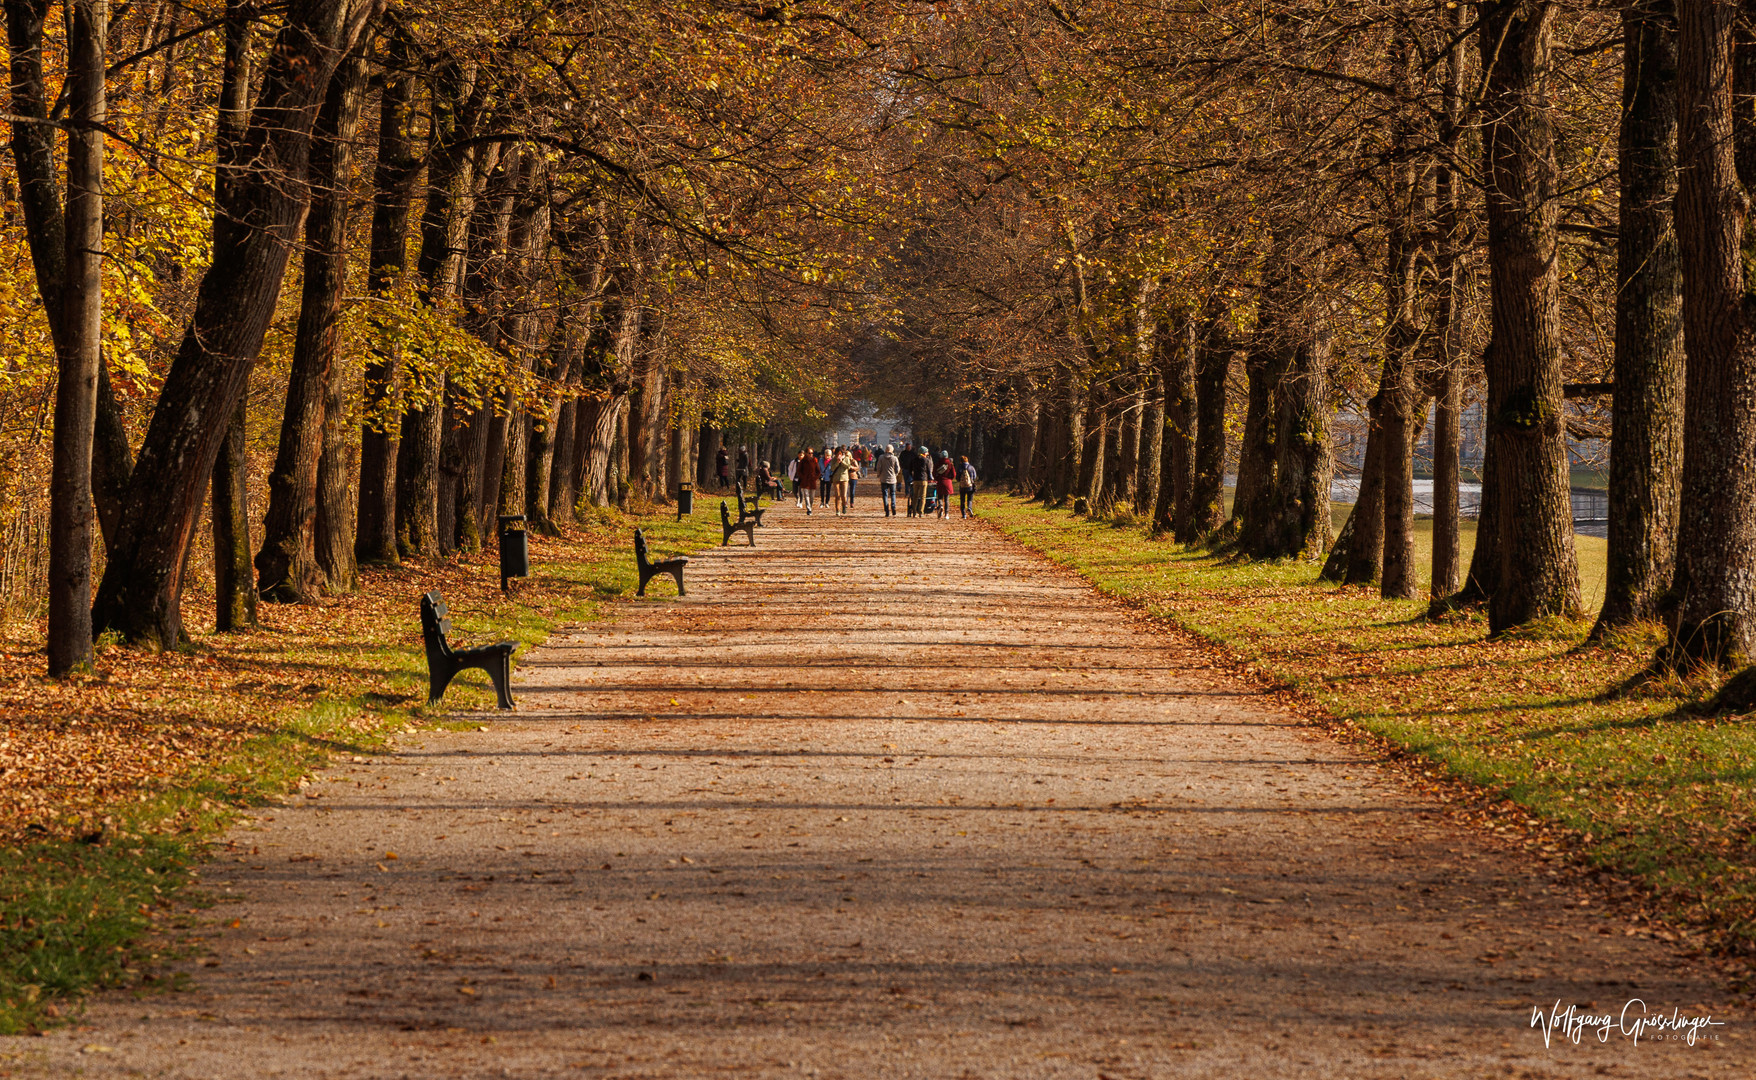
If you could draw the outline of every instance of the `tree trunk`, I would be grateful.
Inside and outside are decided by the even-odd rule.
[[[1685,3],[1679,5],[1678,128],[1680,174],[1676,197],[1678,246],[1684,280],[1683,307],[1687,354],[1684,445],[1669,651],[1673,661],[1737,667],[1756,657],[1756,470],[1750,466],[1756,459],[1756,281],[1746,268],[1756,264],[1756,232],[1746,225],[1751,189],[1756,183],[1756,141],[1747,112],[1753,72],[1748,59],[1732,54],[1748,50],[1748,42],[1734,37],[1740,8],[1731,4]]]
[[[1435,600],[1450,596],[1459,589],[1461,568],[1460,523],[1460,463],[1462,396],[1462,376],[1454,360],[1438,372],[1435,417],[1433,479],[1433,539],[1430,598]]]
[[[704,423],[699,456],[699,469],[698,486],[704,490],[717,485],[717,455],[722,446],[722,432],[717,428]]]
[[[1345,580],[1354,526],[1358,511],[1358,503],[1350,512],[1332,544],[1327,558],[1319,574],[1319,580],[1341,583]]]
[[[691,475],[689,467],[687,443],[691,428],[676,415],[675,395],[682,391],[684,374],[683,369],[676,369],[670,373],[668,381],[673,396],[668,400],[666,411],[668,453],[667,470],[673,495],[682,481]],[[785,462],[782,456],[784,448],[777,437],[772,453],[777,475],[784,473]]]
[[[1498,492],[1495,442],[1489,438],[1485,443],[1481,477],[1481,496],[1479,502],[1475,546],[1463,587],[1452,600],[1453,604],[1470,604],[1485,603],[1492,597],[1500,582],[1501,552],[1500,502]],[[1495,403],[1490,397],[1486,410],[1491,414]],[[1492,341],[1484,354],[1492,354]]]
[[[1382,543],[1380,574],[1381,595],[1387,599],[1414,599],[1418,594],[1417,571],[1414,560],[1413,433],[1417,403],[1414,364],[1421,337],[1416,313],[1417,271],[1421,256],[1420,232],[1428,225],[1414,165],[1406,147],[1413,137],[1410,123],[1399,117],[1392,149],[1399,159],[1392,164],[1388,221],[1385,352],[1378,395],[1380,406],[1378,421],[1370,433],[1383,443],[1380,456]],[[1399,35],[1400,65],[1406,70],[1410,43]]]
[[[232,415],[273,315],[288,258],[305,212],[304,191],[310,132],[334,67],[353,46],[377,7],[368,0],[304,0],[291,6],[273,49],[238,161],[256,163],[221,185],[213,225],[213,260],[199,287],[189,328],[164,384],[129,483],[122,528],[96,596],[95,624],[133,641],[163,648],[174,647],[182,633],[179,605],[183,555],[226,430],[210,418]]]
[[[1110,478],[1106,484],[1105,500],[1111,505],[1132,510],[1137,497],[1141,433],[1146,394],[1141,371],[1130,372],[1112,407],[1117,417],[1111,434],[1116,440],[1116,451],[1106,464],[1106,473]]]
[[[410,130],[413,117],[413,62],[407,40],[394,22],[388,35],[381,96],[367,288],[369,296],[383,300],[393,295],[404,266],[407,231],[416,180],[423,163],[416,153]],[[400,348],[394,346],[369,353],[365,369],[361,433],[356,556],[359,563],[394,565],[398,560],[395,499],[400,441],[397,413],[401,395]]]
[[[338,66],[313,134],[310,168],[312,203],[306,219],[302,297],[275,465],[269,476],[269,496],[262,547],[255,560],[259,595],[271,601],[300,602],[312,599],[323,584],[323,572],[316,555],[317,472],[325,440],[324,407],[333,368],[338,367],[339,325],[347,271],[348,195],[353,173],[352,149],[363,103],[367,70],[363,56],[355,55]]]
[[[1259,341],[1246,357],[1247,393],[1246,416],[1233,501],[1230,533],[1248,551],[1261,543],[1265,519],[1270,516],[1270,506],[1276,483],[1275,470],[1278,427],[1273,412],[1273,399],[1278,366],[1266,351],[1281,348],[1278,344],[1265,345]],[[1278,331],[1271,323],[1264,336],[1271,336]]]
[[[1032,464],[1040,412],[1037,399],[1027,385],[1023,385],[1020,403],[1014,425],[1016,446],[1014,490],[1027,497],[1034,494]]]
[[[1163,481],[1162,458],[1165,439],[1165,401],[1166,385],[1163,368],[1154,363],[1147,376],[1149,384],[1142,414],[1136,462],[1135,512],[1151,517],[1158,502],[1158,494]]]
[[[585,489],[589,502],[595,507],[609,507],[615,502],[611,458],[617,432],[617,423],[623,397],[618,393],[607,397],[582,400],[581,418],[584,423],[580,434],[587,436],[586,453],[587,463]],[[703,459],[711,465],[711,459],[704,452]]]
[[[1084,390],[1082,382],[1072,370],[1063,370],[1057,424],[1057,440],[1055,460],[1055,502],[1059,503],[1075,496],[1081,489],[1080,481],[1084,465],[1086,434]]]
[[[1466,240],[1466,189],[1453,162],[1461,158],[1463,135],[1461,126],[1466,87],[1466,47],[1460,31],[1466,15],[1462,6],[1449,10],[1448,27],[1455,37],[1447,56],[1446,84],[1443,94],[1444,142],[1448,149],[1434,169],[1439,229],[1435,255],[1438,295],[1435,321],[1433,393],[1436,397],[1433,476],[1433,536],[1430,596],[1437,603],[1459,590],[1461,571],[1460,465],[1464,335],[1465,331],[1462,250]]]
[[[256,595],[253,585],[246,438],[246,400],[242,395],[224,432],[224,437],[212,475],[211,512],[216,605],[215,630],[224,632],[257,626]]]
[[[1491,634],[1549,616],[1578,618],[1581,604],[1573,537],[1562,387],[1557,237],[1559,171],[1548,91],[1555,4],[1530,0],[1498,0],[1481,4],[1483,57],[1493,57],[1486,84],[1488,241],[1492,275],[1493,349],[1486,365],[1491,396],[1500,402],[1489,418],[1489,438],[1495,442],[1502,547],[1500,580],[1488,607]]]
[[[1101,384],[1094,380],[1084,397],[1079,426],[1080,447],[1075,498],[1083,501],[1088,513],[1096,512],[1095,499],[1101,492],[1104,481],[1104,466],[1108,426],[1106,412],[1100,399],[1102,394]]]
[[[558,405],[549,410],[546,415],[533,419],[528,441],[526,468],[526,518],[539,531],[548,535],[559,535],[560,531],[553,521],[549,499],[555,442],[555,434]]]
[[[1133,394],[1130,379],[1124,377],[1104,394],[1100,415],[1104,425],[1102,462],[1091,498],[1094,513],[1110,514],[1117,506],[1131,502],[1131,497],[1125,489],[1125,481],[1132,476],[1133,462],[1124,444],[1128,428],[1128,413]]]
[[[103,201],[105,142],[99,126],[106,121],[105,56],[109,12],[107,0],[77,0],[69,5],[68,71],[66,81],[70,119],[80,125],[67,133],[68,187],[64,225],[64,277],[60,294],[63,332],[57,338],[57,378],[50,491],[48,671],[57,676],[90,664],[93,658],[92,612],[92,553],[93,543],[92,460],[102,339]]]
[[[1232,356],[1229,342],[1219,340],[1220,331],[1216,319],[1201,345],[1196,372],[1195,399],[1196,414],[1193,473],[1187,534],[1177,536],[1184,543],[1192,543],[1217,531],[1225,522],[1223,491],[1227,445],[1225,422],[1227,391]]]
[[[1683,446],[1684,349],[1682,315],[1682,284],[1673,211],[1677,182],[1677,68],[1676,7],[1673,0],[1630,0],[1623,5],[1624,51],[1623,106],[1619,140],[1619,185],[1618,278],[1608,505],[1608,548],[1605,601],[1592,635],[1601,636],[1612,628],[1659,617],[1659,601],[1671,584],[1677,531]]]
[[[615,419],[615,432],[612,453],[612,478],[610,482],[610,489],[614,505],[625,512],[628,508],[629,481],[628,440],[628,425],[629,403],[626,394],[620,397]]]
[[[657,414],[663,391],[663,370],[661,365],[643,351],[643,355],[637,357],[633,390],[630,396],[629,429],[629,477],[632,494],[652,501],[655,496],[652,479],[661,443]]]
[[[1386,441],[1381,429],[1382,400],[1379,395],[1368,401],[1367,415],[1368,435],[1356,502],[1347,524],[1348,543],[1343,584],[1370,584],[1379,581],[1383,566],[1384,512],[1384,468]]]
[[[457,295],[473,209],[472,151],[461,145],[472,133],[475,108],[470,74],[454,59],[441,65],[432,75],[427,192],[421,227],[421,244],[417,262],[422,303],[431,308],[443,307]],[[398,545],[402,554],[433,556],[442,552],[439,522],[441,455],[445,440],[446,380],[443,371],[430,370],[408,383],[409,400],[402,427],[403,452],[397,479]]]
[[[1263,552],[1270,557],[1317,558],[1328,549],[1332,532],[1331,493],[1333,474],[1333,457],[1330,433],[1329,374],[1331,339],[1327,317],[1307,311],[1302,317],[1291,361],[1277,389],[1276,486],[1272,546]]]
[[[530,419],[520,411],[508,419],[505,450],[501,467],[496,516],[528,515],[526,495],[527,469],[531,429]]]
[[[333,595],[353,592],[359,584],[355,549],[356,497],[354,489],[359,459],[359,444],[351,438],[354,419],[347,410],[347,390],[343,364],[331,365],[324,409],[325,420],[323,449],[318,469],[315,533],[315,554],[326,581],[326,591]]]
[[[1164,406],[1161,476],[1153,519],[1155,531],[1169,530],[1174,539],[1187,543],[1191,541],[1191,516],[1195,469],[1196,360],[1198,353],[1200,328],[1195,318],[1186,316],[1177,331],[1161,335],[1159,343],[1159,366]]]
[[[549,508],[551,517],[568,523],[576,520],[575,507],[577,495],[572,486],[573,471],[571,465],[576,455],[575,442],[577,407],[576,400],[571,397],[563,401],[558,412],[553,460],[550,476]]]
[[[67,303],[63,293],[69,270],[66,231],[56,159],[55,128],[50,123],[41,53],[44,26],[49,6],[47,0],[6,0],[5,10],[10,51],[11,99],[13,113],[22,119],[11,124],[13,159],[18,178],[19,202],[37,285],[58,356],[71,329],[66,320]],[[132,463],[130,449],[104,359],[100,349],[95,406],[94,435],[89,453],[90,496],[94,499],[107,550],[116,541]]]

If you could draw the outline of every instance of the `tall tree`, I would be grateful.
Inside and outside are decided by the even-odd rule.
[[[352,175],[352,150],[365,94],[367,68],[364,56],[356,53],[338,67],[315,128],[310,167],[312,200],[305,224],[305,248],[301,304],[276,459],[269,476],[269,499],[262,547],[254,559],[260,596],[273,601],[298,602],[311,599],[323,584],[324,575],[315,550],[319,462],[325,446],[325,409],[333,369],[339,365],[339,327],[347,268],[348,192]]]
[[[416,268],[420,283],[420,302],[430,310],[446,307],[457,295],[473,207],[473,134],[485,80],[478,69],[456,58],[447,58],[434,67],[431,78],[427,189]],[[447,376],[443,367],[431,362],[405,387],[409,398],[403,418],[396,479],[397,535],[400,554],[434,556],[450,546],[441,540],[439,520],[441,452],[445,431]]]
[[[1486,365],[1493,407],[1489,417],[1500,501],[1501,576],[1489,603],[1489,626],[1493,634],[1548,616],[1578,618],[1581,604],[1573,537],[1563,395],[1558,249],[1559,174],[1550,91],[1553,68],[1552,40],[1557,4],[1535,0],[1490,0],[1481,4],[1481,54],[1485,71],[1487,207],[1494,346]]]
[[[57,382],[51,482],[48,657],[49,673],[59,676],[92,661],[91,621],[93,522],[91,471],[102,338],[103,197],[105,146],[102,126],[106,120],[105,57],[108,20],[108,0],[71,0],[69,14],[67,91],[70,125],[67,137],[67,195],[64,226],[65,276],[61,288],[63,333],[57,337]]]
[[[1227,406],[1227,384],[1232,357],[1232,345],[1217,313],[1207,324],[1207,332],[1202,340],[1196,374],[1196,409],[1193,478],[1188,535],[1177,538],[1187,543],[1210,536],[1224,524],[1223,484],[1227,445],[1225,422]]]
[[[1378,423],[1371,433],[1383,443],[1378,467],[1382,492],[1382,553],[1380,567],[1381,596],[1390,599],[1414,599],[1418,590],[1414,557],[1414,440],[1417,408],[1425,419],[1423,398],[1418,393],[1415,366],[1421,341],[1419,289],[1419,270],[1424,255],[1421,235],[1428,226],[1423,183],[1412,147],[1416,133],[1411,118],[1398,115],[1392,136],[1387,228],[1386,325]],[[1397,30],[1394,62],[1404,88],[1411,86],[1409,72],[1414,60],[1413,43],[1405,30]]]
[[[36,281],[51,335],[60,356],[62,338],[75,331],[67,323],[68,304],[62,293],[69,273],[67,241],[55,140],[43,60],[43,41],[50,0],[6,0],[5,11],[10,58],[10,95],[13,115],[11,149],[18,180],[18,199]],[[92,492],[106,545],[112,544],[119,527],[122,499],[132,465],[128,441],[105,362],[100,349],[90,470]],[[63,89],[71,96],[71,83]]]
[[[407,234],[415,186],[422,164],[412,136],[414,85],[412,49],[399,19],[389,18],[383,54],[383,83],[380,99],[367,284],[367,294],[384,303],[392,299],[405,266]],[[396,491],[401,432],[391,408],[400,398],[399,346],[386,343],[370,353],[365,366],[359,490],[355,552],[358,563],[395,565],[399,557],[396,539]]]
[[[1683,464],[1669,649],[1674,660],[1735,667],[1756,659],[1756,279],[1747,272],[1756,256],[1756,231],[1748,227],[1747,214],[1756,180],[1756,134],[1745,103],[1755,87],[1747,54],[1749,38],[1739,36],[1737,25],[1745,11],[1736,3],[1702,1],[1678,4],[1678,134],[1680,173],[1676,195],[1678,248],[1683,276],[1683,312],[1687,351]]]
[[[247,414],[246,397],[248,370],[245,388],[241,388],[216,456],[210,490],[211,535],[214,567],[216,630],[227,631],[257,626],[256,594],[252,585],[251,562],[252,543],[246,439]],[[246,0],[227,0],[224,23],[224,63],[218,107],[215,180],[215,206],[224,205],[230,188],[241,180],[249,118],[253,60],[252,48],[254,9]],[[182,562],[188,566],[187,549]]]
[[[1594,633],[1658,616],[1660,599],[1671,584],[1683,453],[1684,359],[1682,289],[1673,206],[1677,188],[1676,15],[1674,0],[1630,0],[1621,6],[1624,33],[1622,114],[1618,141],[1619,207],[1615,348],[1608,502],[1608,551],[1605,599]]]
[[[1463,119],[1467,65],[1467,38],[1462,32],[1465,11],[1461,6],[1452,8],[1445,29],[1453,37],[1446,55],[1446,74],[1442,102],[1442,151],[1434,172],[1438,231],[1435,244],[1436,308],[1432,338],[1435,417],[1433,456],[1433,539],[1430,596],[1437,602],[1457,592],[1461,583],[1461,427],[1463,403],[1465,306],[1463,257],[1466,240],[1466,189],[1460,166],[1464,138]]]
[[[180,594],[183,556],[226,429],[214,419],[230,416],[243,392],[250,367],[260,350],[305,209],[304,187],[310,133],[332,72],[379,8],[378,0],[292,0],[266,67],[240,159],[246,165],[215,207],[212,263],[198,290],[193,318],[164,384],[129,483],[120,532],[96,595],[94,624],[158,648],[174,647],[181,634]]]

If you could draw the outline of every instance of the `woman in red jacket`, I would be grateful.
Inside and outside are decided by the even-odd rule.
[[[941,519],[948,519],[950,502],[956,483],[956,471],[948,451],[942,451],[940,459],[934,468],[933,477],[938,487],[938,511],[937,516]]]
[[[795,477],[795,492],[801,496],[802,502],[808,516],[812,513],[812,498],[819,485],[821,477],[819,462],[811,448],[806,448],[801,454],[797,463]]]

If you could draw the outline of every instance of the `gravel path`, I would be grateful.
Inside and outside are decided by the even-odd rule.
[[[0,1074],[201,1077],[914,1077],[931,1078],[1756,1076],[1756,1047],[1707,970],[1600,917],[1567,880],[1454,824],[1394,778],[1205,666],[1202,655],[978,524],[881,518],[869,499],[847,519],[776,509],[754,547],[720,548],[690,563],[690,598],[628,602],[614,620],[560,635],[520,666],[520,712],[473,733],[431,734],[387,757],[336,766],[305,795],[238,828],[205,883],[225,898],[185,992],[99,998],[77,1029],[0,1042]],[[1531,1028],[1532,1007],[1571,1003],[1616,1015],[1629,998],[1729,1022],[1695,1045],[1586,1032],[1579,1045]]]

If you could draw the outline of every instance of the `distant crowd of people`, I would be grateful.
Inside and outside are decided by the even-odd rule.
[[[960,518],[973,517],[973,500],[978,477],[966,455],[954,461],[949,451],[941,451],[936,459],[928,447],[904,444],[900,455],[894,445],[885,445],[880,452],[863,445],[803,449],[786,469],[797,505],[811,515],[815,508],[832,508],[837,516],[851,511],[857,494],[857,481],[868,475],[876,480],[885,517],[897,515],[899,487],[905,503],[907,516],[949,518],[953,493],[957,493]],[[778,483],[766,461],[761,463],[757,481],[763,490],[778,490]]]

